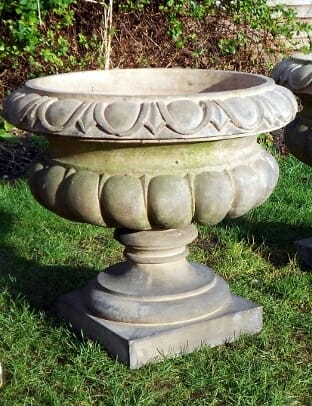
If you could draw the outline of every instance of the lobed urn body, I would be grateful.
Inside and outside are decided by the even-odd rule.
[[[126,261],[109,267],[85,287],[60,297],[58,307],[59,314],[76,329],[101,342],[110,353],[134,369],[151,360],[194,350],[202,345],[218,345],[237,337],[242,333],[256,333],[262,327],[262,310],[260,306],[230,293],[228,285],[209,268],[186,260],[188,244],[196,238],[197,232],[193,222],[209,225],[218,223],[226,217],[240,216],[264,202],[271,193],[278,179],[278,167],[274,159],[257,142],[257,134],[283,127],[295,117],[297,105],[291,92],[263,76],[244,73],[181,69],[128,69],[70,73],[30,80],[7,99],[4,108],[4,115],[12,123],[25,130],[44,135],[49,139],[49,147],[33,164],[29,177],[30,187],[35,198],[48,209],[69,220],[116,228],[115,238],[124,245]]]

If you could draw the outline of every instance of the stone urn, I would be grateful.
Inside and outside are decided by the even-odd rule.
[[[271,74],[272,78],[279,84],[288,88],[300,99],[302,107],[296,116],[295,120],[286,126],[284,133],[284,138],[285,144],[290,152],[300,160],[308,165],[312,166],[312,54],[306,54],[296,53],[288,59],[279,62],[274,68]]]
[[[86,286],[60,297],[58,301],[58,312],[73,328],[102,343],[111,355],[132,368],[136,368],[152,360],[193,351],[203,345],[215,346],[235,339],[242,333],[256,333],[262,328],[262,307],[229,292],[228,284],[207,267],[187,260],[188,246],[198,235],[193,222],[209,225],[216,224],[226,217],[240,216],[264,202],[271,193],[278,179],[278,167],[274,159],[257,142],[257,134],[283,127],[296,116],[297,106],[295,98],[289,90],[276,85],[271,78],[245,73],[184,69],[122,69],[116,70],[69,73],[33,79],[11,94],[4,104],[4,117],[19,128],[46,136],[50,146],[33,164],[29,177],[31,190],[36,199],[48,209],[69,220],[89,223],[102,227],[115,227],[115,239],[125,246],[126,261],[109,267]]]
[[[280,62],[275,66],[271,74],[272,78],[279,84],[284,86],[291,90],[300,100],[301,108],[297,114],[295,120],[286,126],[284,130],[284,141],[287,148],[297,159],[312,167],[312,54],[295,53],[291,57]],[[312,237],[306,239],[298,240],[294,243],[301,263],[304,267],[312,269]]]

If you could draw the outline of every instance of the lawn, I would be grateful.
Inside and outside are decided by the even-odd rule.
[[[190,259],[211,265],[230,285],[232,291],[264,306],[264,328],[256,336],[244,336],[234,343],[214,348],[204,348],[192,354],[145,366],[137,370],[131,370],[111,359],[98,344],[78,337],[55,317],[54,302],[58,295],[83,285],[99,271],[122,258],[122,248],[113,238],[112,230],[68,222],[47,211],[34,201],[24,180],[0,183],[0,359],[4,372],[4,383],[0,393],[0,406],[33,405],[37,406],[142,405],[199,405],[272,406],[311,405],[312,381],[311,334],[312,320],[311,273],[300,270],[293,246],[293,240],[312,236],[312,169],[290,156],[277,156],[281,170],[280,181],[272,196],[265,204],[239,219],[225,221],[214,227],[199,226],[199,238],[190,248]]]

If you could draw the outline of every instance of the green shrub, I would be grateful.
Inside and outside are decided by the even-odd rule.
[[[76,0],[7,0],[0,3],[0,15],[2,19],[2,24],[0,40],[0,61],[6,58],[13,58],[18,64],[18,57],[22,56],[31,59],[37,55],[38,49],[45,62],[51,62],[56,65],[62,65],[60,57],[66,54],[68,49],[61,37],[57,33],[63,28],[72,24],[73,20],[73,11],[68,7]],[[50,13],[51,20],[47,21],[48,14]],[[49,29],[45,30],[45,25],[49,25]]]
[[[112,37],[124,29],[124,17],[133,16],[135,21],[140,21],[140,17],[159,15],[163,16],[161,20],[166,25],[160,34],[175,46],[167,45],[173,55],[176,51],[173,47],[186,49],[193,59],[187,66],[200,67],[214,67],[214,60],[218,61],[217,67],[251,69],[252,64],[256,64],[255,70],[264,73],[263,69],[258,70],[266,61],[264,54],[280,52],[282,48],[281,36],[291,38],[298,31],[312,31],[310,25],[297,22],[295,12],[282,4],[272,8],[268,6],[266,0],[137,0],[114,0],[114,10],[113,27],[108,31]],[[0,2],[0,15],[2,22],[0,26],[0,72],[10,71],[10,82],[6,85],[0,84],[0,92],[2,96],[13,86],[12,71],[20,75],[14,82],[18,84],[29,77],[71,70],[101,68],[105,66],[105,30],[103,14],[109,0],[94,3],[83,0],[7,0]],[[129,17],[125,35],[134,36],[136,27],[131,25],[131,17]],[[146,48],[142,48],[137,60],[147,60],[145,66],[149,65],[150,57],[145,54]],[[112,42],[114,51],[119,46],[119,42]],[[205,40],[204,30],[214,30],[212,34],[208,32]],[[151,25],[151,30],[160,28]],[[184,66],[182,58],[178,63]],[[123,66],[117,59],[117,66]],[[165,61],[169,54],[161,59]],[[130,66],[136,66],[134,61]]]
[[[233,23],[246,28],[243,30],[238,30],[236,38],[223,38],[220,42],[219,46],[220,50],[226,54],[233,54],[242,47],[250,40],[248,33],[250,30],[259,30],[276,38],[282,36],[291,39],[298,32],[311,32],[312,28],[311,25],[297,21],[295,11],[283,4],[279,4],[273,7],[268,5],[267,0],[204,0],[200,1],[196,0],[161,0],[157,2],[150,0],[121,0],[116,2],[122,10],[132,10],[140,11],[145,7],[157,3],[159,11],[165,13],[168,18],[170,24],[170,28],[167,33],[175,42],[178,47],[182,47],[188,41],[193,39],[184,35],[182,18],[187,17],[197,19],[203,19],[209,15],[214,15],[218,14],[229,17]]]

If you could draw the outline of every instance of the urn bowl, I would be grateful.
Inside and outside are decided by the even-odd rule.
[[[205,224],[216,224],[225,217],[237,217],[260,204],[270,195],[277,181],[278,169],[274,160],[256,141],[257,135],[281,127],[294,118],[296,111],[296,100],[287,89],[276,85],[272,79],[259,75],[242,73],[189,69],[122,69],[122,70],[78,72],[51,76],[30,80],[7,99],[4,108],[5,117],[19,128],[47,136],[50,147],[34,163],[30,172],[30,183],[33,194],[43,206],[66,218],[102,226],[122,227],[134,230],[148,230],[156,227],[167,228],[182,228],[195,221]]]

